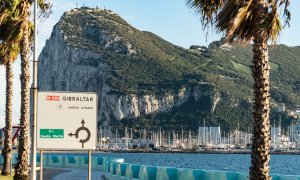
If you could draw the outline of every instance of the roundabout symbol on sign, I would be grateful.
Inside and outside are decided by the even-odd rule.
[[[78,138],[80,130],[81,131],[86,131],[87,135],[88,136],[84,139],[80,139],[79,142],[82,143],[82,148],[84,148],[84,143],[88,142],[91,136],[90,130],[84,126],[85,122],[83,118],[81,122],[82,126],[77,129],[75,133],[72,133],[72,132],[68,134],[68,135],[72,137],[73,136],[75,136],[76,140]]]

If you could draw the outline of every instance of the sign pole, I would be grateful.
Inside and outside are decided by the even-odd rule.
[[[88,180],[91,180],[92,168],[92,163],[91,159],[92,155],[92,150],[88,150]]]
[[[43,180],[43,151],[41,148],[40,153],[40,180]]]
[[[34,41],[33,60],[33,88],[32,86],[33,92],[33,120],[31,123],[31,129],[32,133],[31,140],[31,164],[31,178],[32,180],[36,180],[36,138],[37,132],[36,134],[37,112],[37,61],[38,63],[37,58],[37,0],[34,0]]]

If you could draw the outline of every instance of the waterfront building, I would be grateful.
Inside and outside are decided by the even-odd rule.
[[[146,149],[154,147],[154,142],[150,139],[137,139],[123,138],[120,138],[116,139],[109,139],[111,140],[107,143],[107,147],[108,149],[119,150],[136,149],[136,148],[141,149]]]
[[[232,147],[239,148],[243,149],[247,147],[252,143],[251,140],[251,139],[253,135],[250,133],[244,131],[236,130],[234,131],[233,132],[229,138],[230,138],[230,140],[229,144],[231,144],[233,145],[229,147]]]
[[[285,112],[286,110],[285,104],[284,103],[280,103],[278,106],[278,110],[277,108],[278,112]]]
[[[300,136],[297,137],[295,143],[296,141],[296,145],[295,145],[297,149],[300,149]]]
[[[276,127],[272,126],[271,129],[270,134],[271,132],[271,136],[272,144],[274,145],[279,143],[279,139],[281,139],[278,137],[281,137],[281,129],[280,125],[279,127]]]
[[[221,139],[221,130],[220,126],[216,127],[199,127],[198,130],[198,138],[201,144],[205,145],[206,144],[219,144]]]
[[[289,134],[289,138],[290,137],[292,141],[296,141],[300,135],[300,125],[299,120],[296,124],[290,125],[288,130]]]
[[[293,124],[289,126],[288,131],[288,136],[289,136],[291,141],[296,143],[296,145],[295,145],[297,149],[300,149],[300,121],[298,120],[296,124]]]

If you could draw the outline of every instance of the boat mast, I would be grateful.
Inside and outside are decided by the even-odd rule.
[[[206,133],[205,122],[205,118],[204,118],[203,131],[203,145],[206,144]]]

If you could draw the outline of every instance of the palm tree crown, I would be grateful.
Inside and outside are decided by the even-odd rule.
[[[232,42],[233,40],[238,41],[245,42],[249,42],[254,39],[255,29],[255,24],[257,24],[254,17],[258,9],[258,4],[262,5],[264,9],[264,13],[258,16],[262,16],[262,20],[263,21],[259,22],[264,31],[267,33],[269,39],[276,41],[277,37],[280,32],[282,28],[280,21],[278,9],[283,7],[284,25],[289,25],[291,15],[288,9],[290,4],[290,0],[187,0],[187,5],[201,15],[201,21],[205,28],[209,25],[215,26],[218,32],[223,33],[228,41]]]

